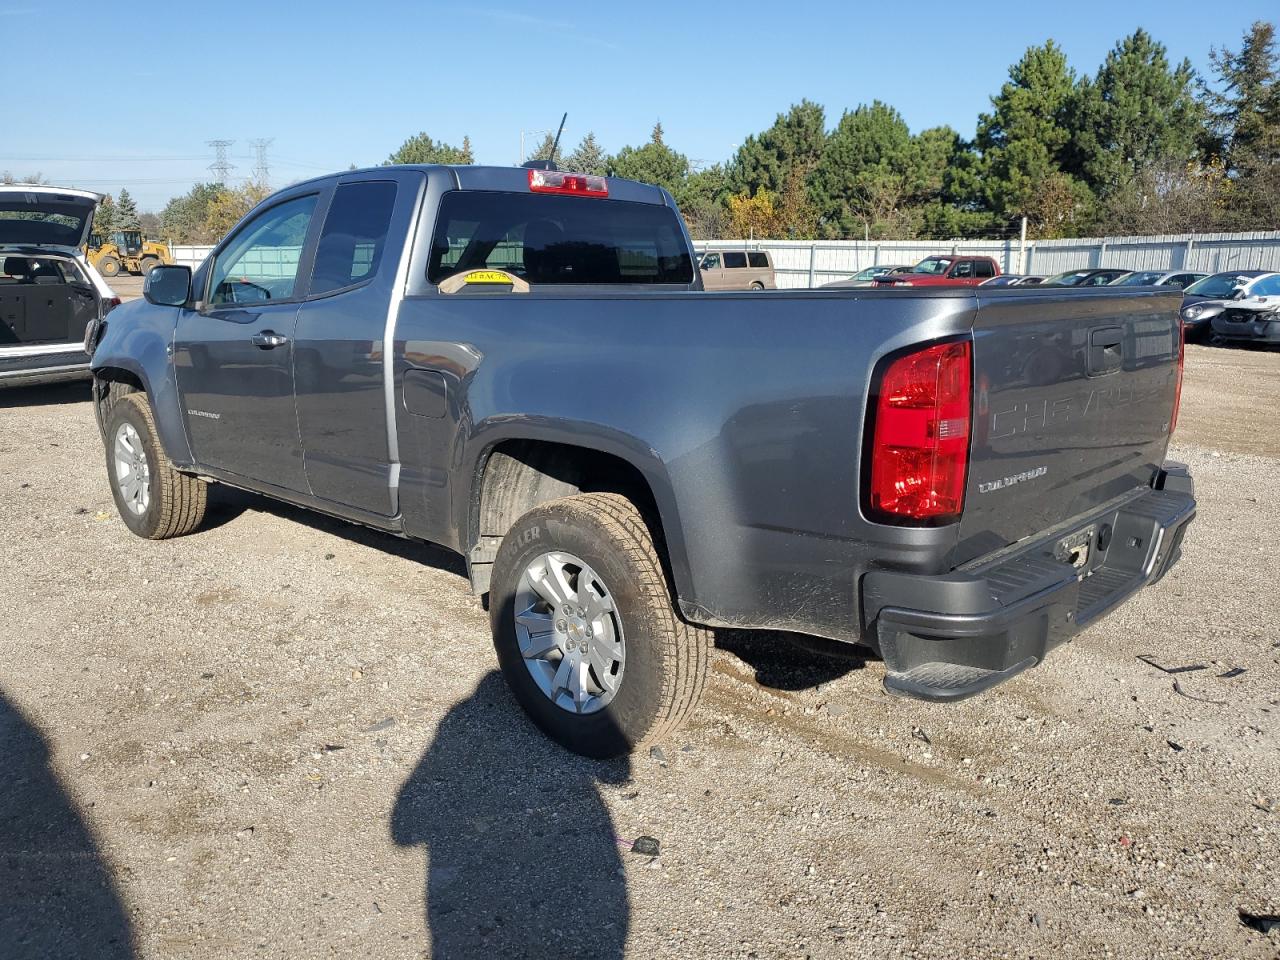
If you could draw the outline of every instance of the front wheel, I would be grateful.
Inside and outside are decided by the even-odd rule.
[[[199,479],[178,472],[166,457],[157,439],[151,409],[144,393],[129,393],[119,397],[112,405],[106,419],[104,433],[107,469],[114,500],[122,520],[133,533],[146,539],[166,539],[187,534],[195,530],[203,519],[207,501],[207,484]]]
[[[100,274],[106,278],[113,278],[119,275],[121,271],[121,262],[118,258],[108,255],[100,259],[97,264],[97,268]]]
[[[685,623],[677,616],[657,548],[640,513],[628,499],[614,494],[583,494],[545,503],[521,517],[505,536],[494,563],[490,601],[495,647],[504,677],[523,708],[547,735],[574,752],[593,757],[613,757],[671,734],[688,720],[704,688],[711,644],[709,631]]]

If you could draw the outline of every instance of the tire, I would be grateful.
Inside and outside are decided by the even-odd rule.
[[[763,284],[759,282],[753,282],[750,286],[750,290],[754,292],[763,291],[765,288]]]
[[[522,516],[506,534],[496,556],[491,583],[490,610],[495,647],[502,672],[517,701],[546,735],[575,753],[597,758],[614,757],[670,735],[688,720],[704,689],[711,647],[711,632],[683,622],[676,613],[660,556],[648,528],[635,505],[620,495],[593,493],[568,497],[541,505]],[[554,637],[560,644],[546,661],[524,657],[517,628],[517,604],[524,622],[548,616],[524,605],[530,596],[526,575],[531,569],[547,571],[545,557],[571,558],[561,571],[574,579],[575,594],[581,599],[581,572],[572,561],[580,560],[594,571],[592,597],[604,591],[604,604],[611,599],[613,610],[587,622],[586,638],[610,632],[624,656],[617,664],[612,694],[597,683],[603,694],[580,712],[556,702],[536,678],[568,660],[575,642],[582,642],[583,663],[591,640],[572,640],[583,621],[555,617],[537,634],[525,627],[526,644],[531,651],[539,638]],[[591,681],[599,680],[598,660],[594,659],[584,675]],[[560,692],[561,703],[573,694]]]
[[[141,275],[144,277],[148,276],[152,269],[161,264],[159,259],[154,257],[147,257],[142,260],[140,266]]]
[[[108,255],[99,260],[96,267],[100,274],[106,278],[113,278],[119,275],[121,271],[121,261],[114,256]]]
[[[189,534],[199,526],[205,514],[207,499],[207,483],[175,470],[161,448],[157,438],[150,406],[145,393],[127,393],[115,399],[107,415],[104,434],[107,470],[114,500],[123,522],[137,536],[154,540],[167,539]],[[141,473],[139,483],[129,484],[130,473]],[[126,465],[134,466],[134,471],[123,472]]]

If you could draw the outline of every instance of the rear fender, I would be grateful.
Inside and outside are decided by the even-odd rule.
[[[679,597],[692,597],[694,591],[683,526],[673,485],[659,453],[637,438],[598,424],[537,417],[523,417],[518,419],[500,418],[483,422],[468,437],[461,457],[463,476],[471,477],[470,484],[455,484],[453,508],[457,530],[466,531],[464,541],[469,544],[478,536],[481,479],[489,454],[504,441],[517,440],[553,443],[607,454],[627,463],[639,473],[648,487],[657,509],[674,587]]]

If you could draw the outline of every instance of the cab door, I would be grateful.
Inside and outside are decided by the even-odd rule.
[[[390,172],[377,175],[359,175],[338,180],[320,232],[306,297],[298,317],[294,359],[299,435],[304,451],[307,477],[313,496],[384,516],[396,513],[394,462],[398,459],[388,421],[388,378],[390,370],[386,339],[389,307],[397,297],[397,270],[424,178],[416,172]]]
[[[294,492],[308,493],[294,398],[293,343],[300,301],[314,238],[321,192],[286,197],[247,221],[213,255],[203,299],[180,313],[176,328],[174,356],[177,386],[196,463]]]

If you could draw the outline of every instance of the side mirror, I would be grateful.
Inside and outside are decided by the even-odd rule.
[[[161,265],[153,268],[144,279],[143,290],[144,299],[153,304],[163,306],[183,306],[190,300],[192,272],[189,266]]]

